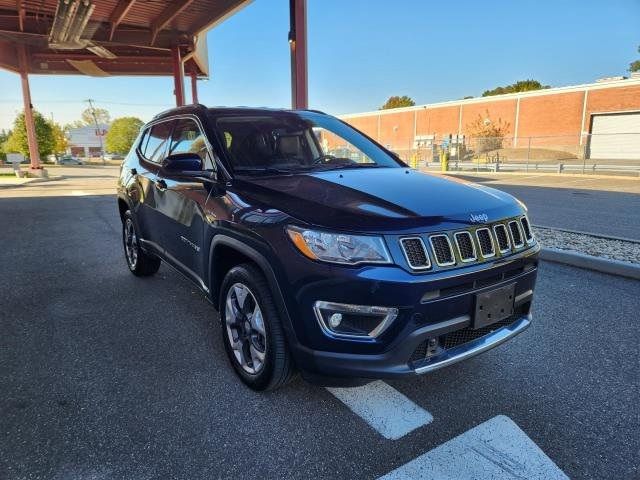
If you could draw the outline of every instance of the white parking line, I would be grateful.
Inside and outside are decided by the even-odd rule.
[[[500,415],[480,425],[449,441],[378,479],[379,480],[427,479],[448,480],[528,480],[532,479],[549,480],[569,479],[510,418]]]
[[[351,388],[326,388],[355,413],[365,420],[368,424],[386,438],[394,440],[402,437],[417,428],[432,422],[433,418],[431,414],[413,402],[404,395],[382,381],[376,381],[364,386]]]

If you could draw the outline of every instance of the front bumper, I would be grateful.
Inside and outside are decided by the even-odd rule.
[[[371,270],[356,278],[352,275],[342,279],[334,274],[333,279],[320,282],[316,288],[310,284],[298,298],[298,305],[311,311],[311,302],[320,299],[383,306],[399,306],[402,313],[393,326],[378,339],[360,342],[326,338],[319,329],[314,317],[298,323],[299,338],[305,338],[308,342],[298,342],[292,349],[299,368],[310,375],[334,378],[390,378],[423,374],[458,362],[497,346],[525,330],[531,323],[530,309],[537,272],[537,247],[496,264],[463,268],[447,277],[425,275],[414,277],[414,282],[404,282],[404,276],[395,278],[386,272],[375,275]],[[511,283],[515,284],[514,314],[505,320],[478,330],[471,329],[476,295]],[[447,346],[427,355],[423,355],[426,343],[434,339]],[[442,292],[440,297],[430,298],[425,294],[435,291]]]
[[[531,313],[517,317],[511,325],[500,327],[486,335],[451,349],[446,350],[425,362],[414,364],[407,360],[413,354],[420,344],[435,336],[440,332],[451,331],[452,323],[447,321],[437,324],[424,327],[411,333],[398,348],[384,353],[371,355],[315,351],[307,349],[304,353],[307,358],[305,363],[314,367],[306,371],[315,374],[330,377],[383,378],[403,377],[424,374],[457,363],[495,347],[505,342],[525,330],[531,323]]]

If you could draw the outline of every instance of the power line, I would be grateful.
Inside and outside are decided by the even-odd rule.
[[[172,102],[162,103],[139,103],[119,102],[104,100],[100,100],[94,99],[93,101],[97,104],[115,105],[128,106],[141,106],[164,107],[172,105]],[[59,100],[33,100],[34,104],[40,103],[41,104],[51,104],[49,103],[63,104],[76,103],[81,104],[86,102],[86,100],[75,100],[70,99],[64,100],[57,99]],[[0,103],[22,103],[22,99],[0,99]]]

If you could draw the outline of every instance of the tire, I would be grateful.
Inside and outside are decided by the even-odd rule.
[[[282,325],[272,293],[262,272],[252,264],[241,264],[231,269],[224,278],[220,292],[219,309],[222,338],[229,360],[236,373],[247,386],[254,390],[261,391],[274,390],[286,384],[292,377],[294,368]],[[244,287],[248,292],[242,293]]]
[[[138,240],[139,237],[133,216],[130,210],[127,210],[123,216],[122,229],[122,236],[125,259],[130,271],[135,275],[141,277],[150,276],[156,273],[160,267],[161,261],[158,257],[149,254],[145,252],[140,248]]]

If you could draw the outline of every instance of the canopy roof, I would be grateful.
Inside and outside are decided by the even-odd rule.
[[[16,44],[27,45],[29,74],[84,74],[98,76],[121,75],[173,75],[171,47],[180,47],[186,72],[208,77],[205,32],[243,7],[252,0],[0,0],[0,67],[19,72],[19,61]]]

